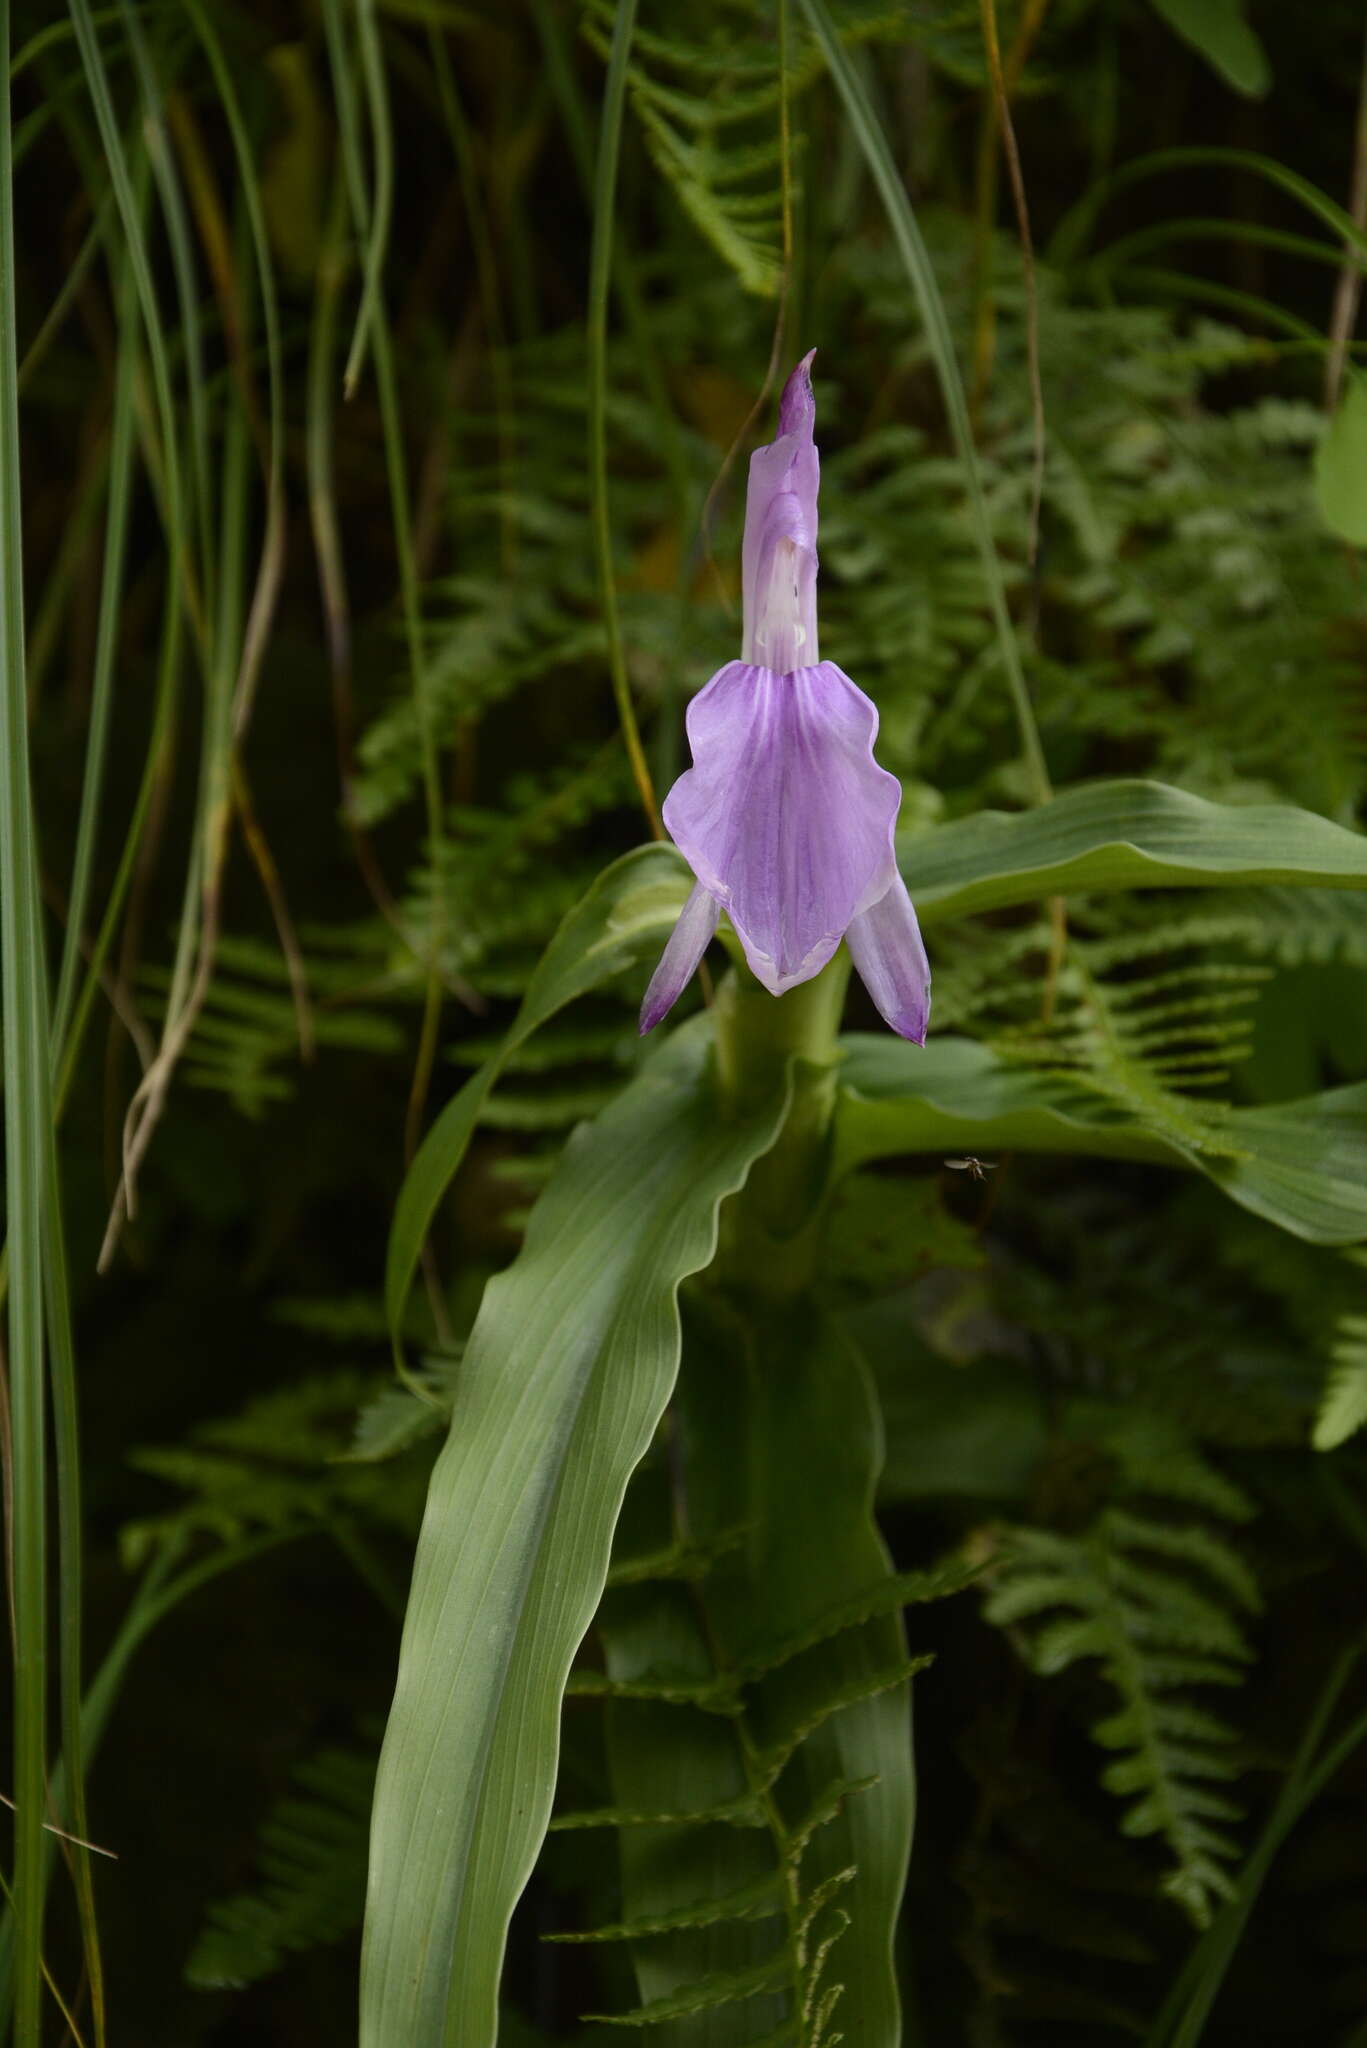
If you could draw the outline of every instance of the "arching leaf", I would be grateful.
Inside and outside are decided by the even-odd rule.
[[[487,2048],[496,2038],[498,1981],[509,1918],[546,1832],[557,1764],[560,1704],[571,1660],[602,1593],[621,1497],[673,1387],[679,1352],[678,1284],[712,1257],[719,1202],[742,1185],[752,1161],[774,1140],[785,1108],[781,1099],[744,1122],[719,1118],[704,1023],[678,1032],[597,1122],[573,1136],[532,1216],[519,1258],[489,1285],[459,1373],[451,1435],[434,1471],[409,1600],[395,1696],[377,1779],[361,1998],[362,2048]]]

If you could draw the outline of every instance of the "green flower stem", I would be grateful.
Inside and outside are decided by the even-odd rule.
[[[745,1115],[772,1095],[786,1068],[791,1074],[792,1100],[777,1144],[753,1166],[745,1187],[724,1210],[717,1274],[725,1285],[770,1298],[786,1298],[805,1290],[813,1274],[829,1176],[831,1124],[835,1105],[839,1026],[851,968],[844,948],[818,976],[781,997],[772,997],[743,969],[726,978],[715,1004],[719,1085],[728,1114]]]

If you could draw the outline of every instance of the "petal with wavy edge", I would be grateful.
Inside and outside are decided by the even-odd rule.
[[[699,882],[691,892],[669,939],[646,992],[640,1013],[639,1030],[643,1035],[653,1029],[669,1011],[694,973],[718,925],[721,906]]]
[[[904,882],[898,874],[883,897],[852,919],[846,936],[856,970],[882,1016],[895,1032],[919,1045],[924,1045],[930,1006],[930,970],[916,915]]]
[[[687,728],[694,766],[677,780],[664,804],[664,822],[699,880],[728,912],[756,978],[775,996],[816,974],[834,954],[850,921],[885,895],[896,873],[891,840],[901,795],[898,781],[873,761],[877,708],[837,666],[826,662],[783,675],[741,662],[721,669],[688,707]]]

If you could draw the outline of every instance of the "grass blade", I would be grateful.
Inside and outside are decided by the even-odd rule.
[[[986,505],[967,403],[947,315],[926,245],[886,139],[857,72],[841,42],[823,0],[799,0],[838,90],[886,212],[920,309],[948,420],[966,480],[971,516],[1034,802],[1045,802],[1051,794],[1051,784],[1012,623]]]
[[[594,190],[587,333],[589,454],[594,536],[611,680],[625,747],[645,814],[655,839],[662,836],[654,790],[642,747],[627,676],[613,566],[607,482],[606,414],[607,311],[612,264],[613,228],[618,164],[629,57],[637,0],[618,0],[603,102]]]
[[[47,1680],[45,1403],[42,1223],[50,1124],[43,951],[29,767],[24,647],[11,112],[9,90],[10,12],[7,0],[0,0],[0,45],[6,70],[0,109],[0,978],[3,982],[3,1068],[10,1295],[9,1308],[14,1665],[13,1686],[14,1751],[15,2037],[18,2048],[37,2048],[41,2027],[46,1684]]]
[[[134,381],[137,355],[132,267],[125,257],[119,288],[119,349],[113,402],[104,552],[85,769],[69,893],[67,930],[60,967],[53,1019],[54,1062],[65,1039],[72,1012],[100,813],[113,690],[113,674],[123,589],[124,565],[132,484],[135,430]]]

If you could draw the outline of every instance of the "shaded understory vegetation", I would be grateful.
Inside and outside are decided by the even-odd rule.
[[[569,1136],[638,1074],[646,947],[511,1053],[428,1241],[396,1378],[383,1296],[385,1244],[403,1173],[434,1114],[500,1044],[539,956],[599,872],[649,833],[613,701],[625,681],[657,793],[684,767],[683,706],[737,644],[745,459],[771,431],[774,373],[813,346],[822,444],[822,645],[880,706],[880,758],[904,783],[900,855],[914,894],[958,822],[1039,804],[980,542],[987,524],[1051,789],[1158,782],[1226,807],[1282,804],[1354,829],[1367,785],[1367,441],[1354,337],[1367,175],[1360,7],[1123,0],[643,4],[629,48],[610,2],[19,5],[10,18],[19,442],[6,459],[7,692],[28,709],[47,1014],[29,1020],[56,1138],[80,1421],[83,1584],[31,1479],[12,1488],[20,1638],[33,1641],[33,1545],[48,1547],[51,1760],[69,1739],[56,1685],[59,1606],[83,1603],[89,1795],[64,1821],[119,1858],[90,1861],[110,2039],[176,2048],[351,2038],[372,1791],[423,1501],[486,1280],[508,1265]],[[870,1365],[885,1433],[877,1512],[908,1606],[920,1805],[899,1948],[907,2043],[987,2048],[1367,2041],[1367,1760],[1358,1746],[1367,1536],[1367,1264],[1315,1205],[1363,1206],[1360,1098],[1341,1097],[1344,1155],[1286,1138],[1273,1192],[1231,1201],[1257,1113],[1365,1081],[1367,926],[1360,889],[1271,881],[1273,854],[1225,887],[1068,883],[953,903],[927,915],[938,1034],[981,1048],[1023,1087],[1073,1088],[1146,1133],[1147,1149],[865,1148],[827,1217],[819,1311]],[[716,1502],[681,1548],[667,1506],[736,1340],[700,1289],[684,1317],[697,1368],[633,1480],[610,1587],[565,1701],[558,1810],[624,1809],[698,1702],[602,1700],[653,1598],[687,1605],[737,1540]],[[620,2039],[590,2023],[646,1997],[623,1944],[548,1941],[624,1918],[626,1827],[553,1829],[511,1928],[501,2040]],[[978,452],[980,504],[944,407],[940,354],[875,175],[874,128],[911,200]],[[99,2040],[82,1870],[56,1857],[42,1951],[84,2042]],[[594,208],[612,37],[627,64],[615,204]],[[997,36],[1035,255],[1027,269],[984,28]],[[9,1282],[29,1291],[52,1240],[11,1220]],[[752,2039],[738,2020],[661,2022],[668,2048]],[[34,1403],[16,1350],[7,1466],[31,1452]],[[68,1486],[59,1313],[49,1298],[58,1488]],[[605,610],[587,416],[605,465],[611,604]],[[22,895],[29,849],[7,838],[3,883]],[[859,98],[841,97],[817,23],[826,23]],[[666,1594],[630,1562],[663,1543]],[[24,1048],[7,1011],[11,1108]],[[71,2038],[46,1992],[42,2039]]]

